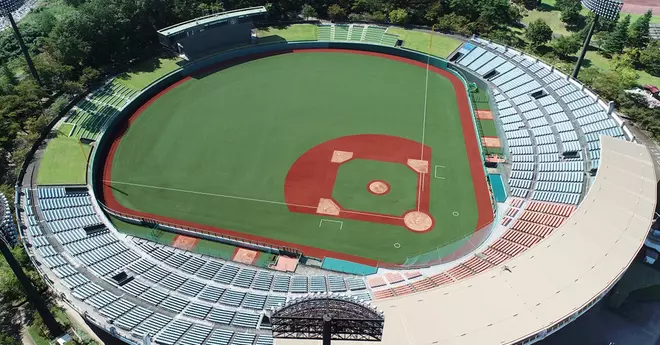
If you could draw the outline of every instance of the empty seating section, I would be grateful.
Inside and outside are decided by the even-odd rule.
[[[331,291],[347,293],[370,299],[363,278],[334,275],[293,275],[242,266],[156,244],[142,239],[121,239],[105,227],[95,211],[89,192],[79,187],[42,187],[27,192],[27,215],[32,245],[39,258],[60,280],[61,284],[71,290],[72,296],[95,308],[111,324],[139,338],[147,334],[153,335],[156,344],[273,344],[270,334],[260,334],[258,329],[263,311],[285,304],[288,294]],[[78,262],[90,270],[84,273],[65,260],[64,255],[74,263]],[[214,324],[236,328],[236,331],[214,329]],[[91,280],[90,275],[98,278],[102,284]],[[113,292],[107,291],[108,284],[112,285]],[[270,325],[264,325],[263,330],[269,330]],[[52,233],[50,240],[44,233]],[[36,219],[44,219],[42,225]]]
[[[319,26],[318,40],[325,41],[340,41],[363,42],[386,45],[389,46],[395,46],[398,40],[398,36],[386,32],[387,28],[371,25],[362,25],[352,24],[348,25],[338,24],[323,24]]]
[[[70,111],[66,122],[75,125],[70,134],[70,136],[81,138],[94,139],[104,130],[109,120],[115,116],[125,105],[137,95],[138,91],[118,83],[110,82],[82,100]]]
[[[534,59],[512,50],[477,38],[463,45],[459,50],[458,64],[485,78],[494,86],[493,91],[498,116],[509,151],[511,164],[509,184],[513,196],[535,200],[576,205],[585,191],[585,172],[597,166],[600,155],[599,134],[623,138],[623,131],[598,102],[559,73]]]
[[[479,253],[470,256],[461,263],[443,272],[430,275],[418,272],[390,273],[369,277],[368,282],[373,291],[374,299],[380,299],[389,298],[429,289],[463,279],[478,274],[503,263],[538,243],[548,236],[567,219],[576,208],[574,205],[529,201],[522,199],[512,199],[509,208],[505,213],[505,222],[509,225],[502,236]]]

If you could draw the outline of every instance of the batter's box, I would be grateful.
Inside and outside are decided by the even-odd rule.
[[[324,227],[326,227],[325,224],[332,224],[339,227],[339,231],[343,229],[343,223],[342,221],[326,219],[321,219],[319,223],[319,228]]]
[[[446,169],[446,167],[442,165],[435,165],[434,168],[434,178],[439,179],[445,180],[446,179],[444,175],[444,169]]]

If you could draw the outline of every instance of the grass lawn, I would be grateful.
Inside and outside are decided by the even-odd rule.
[[[203,77],[188,80],[153,102],[131,125],[123,136],[112,161],[112,190],[106,193],[126,209],[241,233],[245,236],[257,236],[369,259],[401,263],[406,258],[463,238],[474,231],[477,223],[477,204],[456,96],[450,80],[440,74],[430,73],[428,84],[427,116],[422,113],[426,91],[425,68],[378,57],[344,53],[293,53],[267,57],[237,65]],[[339,137],[361,134],[378,134],[394,136],[420,142],[423,125],[427,132],[425,144],[433,149],[430,165],[436,164],[451,167],[443,170],[444,179],[431,179],[429,210],[438,225],[427,233],[414,233],[400,225],[343,218],[343,232],[331,224],[319,226],[322,215],[291,211],[284,200],[285,181],[290,168],[304,153],[320,144]],[[312,195],[303,208],[316,210],[320,199],[317,195]],[[333,188],[345,188],[331,183],[327,197],[333,196]],[[261,95],[259,103],[252,100],[254,93]],[[360,146],[352,146],[341,150],[359,150]],[[421,147],[415,146],[414,156],[418,157]],[[394,242],[401,245],[395,251]],[[366,190],[366,183],[359,188]]]
[[[89,145],[81,144],[77,138],[67,136],[73,126],[65,123],[57,132],[57,137],[49,141],[39,167],[37,178],[37,184],[85,184],[87,161],[91,148]]]
[[[50,345],[50,341],[42,336],[41,336],[39,331],[37,327],[35,326],[29,326],[27,330],[30,337],[33,341],[35,345]]]
[[[115,79],[116,82],[138,90],[143,89],[155,80],[175,70],[180,67],[177,63],[182,60],[175,58],[171,59],[159,58],[153,58],[144,61],[130,68],[127,72],[122,74]]]
[[[432,42],[430,33],[410,30],[400,28],[390,27],[386,32],[397,35],[404,41],[403,47],[427,53],[437,56],[445,58],[459,46],[462,42],[455,38],[442,35],[433,35]],[[431,47],[428,46],[431,43]]]
[[[482,119],[479,120],[483,134],[482,132],[483,137],[484,136],[497,137],[497,133],[494,120]]]
[[[611,60],[599,54],[595,51],[588,51],[585,57],[585,62],[590,62],[592,66],[605,70],[611,70],[610,62]],[[639,76],[637,83],[640,85],[648,84],[655,85],[660,85],[660,77],[655,77],[644,71],[640,70],[636,70]]]
[[[272,27],[258,30],[258,36],[260,40],[260,43],[266,43],[272,41],[284,40],[289,41],[297,41],[316,40],[318,33],[318,26],[313,24],[296,24],[288,26],[282,28]]]
[[[191,250],[197,253],[211,256],[219,258],[226,260],[230,260],[232,258],[233,254],[237,247],[230,245],[218,242],[206,240],[201,239],[198,243],[196,247]]]
[[[110,216],[108,217],[118,231],[125,233],[129,235],[141,238],[166,245],[170,245],[176,236],[176,234],[159,230],[154,230],[141,226],[136,225],[122,221],[116,217]]]
[[[566,28],[560,18],[560,11],[555,10],[551,11],[532,10],[528,11],[528,15],[523,18],[522,21],[525,25],[529,25],[530,23],[539,19],[543,20],[548,24],[555,34],[566,35],[570,33]],[[549,1],[545,0],[542,2],[545,4]]]

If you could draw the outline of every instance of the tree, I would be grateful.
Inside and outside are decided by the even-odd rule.
[[[655,76],[660,76],[660,41],[655,41],[646,48],[640,51],[639,61],[645,71]]]
[[[7,64],[3,64],[1,68],[2,75],[7,83],[11,85],[16,85],[18,84],[18,80],[17,80],[15,75],[14,74],[9,68]]]
[[[525,37],[529,43],[532,48],[535,49],[547,42],[551,40],[553,32],[546,22],[541,19],[537,19],[537,20],[529,24],[525,32]]]
[[[0,344],[7,345],[18,345],[20,344],[18,340],[14,337],[12,337],[6,334],[2,333],[0,333]]]
[[[561,10],[561,20],[569,27],[574,28],[578,26],[583,19],[580,13],[582,9],[582,4],[578,1],[574,1],[571,3],[567,3]]]
[[[308,18],[314,18],[318,17],[318,14],[315,8],[308,4],[304,4],[301,12],[303,17],[307,19]]]
[[[652,11],[648,10],[645,14],[640,17],[630,26],[629,39],[628,43],[630,47],[636,48],[643,49],[648,45],[650,40],[649,33],[650,22],[652,17]]]
[[[556,54],[562,59],[566,59],[570,56],[578,52],[581,46],[581,43],[577,35],[566,35],[552,40],[551,45]]]
[[[620,98],[624,90],[630,89],[636,85],[638,77],[638,75],[632,68],[626,67],[622,67],[616,70],[601,70],[593,67],[583,69],[580,75],[580,79],[587,84],[599,94],[606,99],[615,101]]]
[[[527,9],[530,10],[536,9],[539,6],[540,2],[539,0],[513,0],[513,3],[522,6]]]
[[[346,17],[346,13],[344,9],[337,4],[333,4],[328,7],[328,16],[331,20],[335,21],[339,21],[345,18]]]
[[[389,18],[390,22],[396,24],[401,25],[406,24],[409,18],[408,12],[407,11],[403,9],[400,8],[392,10],[389,14]]]
[[[621,53],[625,47],[628,41],[628,28],[630,24],[630,15],[627,15],[624,19],[619,22],[611,33],[605,37],[602,47],[605,54],[610,56],[617,53]]]
[[[85,67],[82,71],[82,73],[78,81],[85,87],[90,87],[92,84],[100,79],[101,75],[99,71],[93,68],[89,67]]]

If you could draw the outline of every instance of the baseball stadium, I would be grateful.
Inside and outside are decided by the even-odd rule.
[[[233,345],[320,344],[320,334],[331,334],[336,344],[352,344],[362,340],[378,340],[383,344],[529,344],[542,340],[581,316],[612,289],[637,255],[649,231],[656,204],[656,179],[652,156],[625,125],[612,106],[576,80],[533,56],[475,36],[457,43],[444,58],[404,47],[405,39],[389,28],[370,24],[315,24],[314,39],[290,40],[263,35],[256,28],[267,11],[262,6],[207,15],[157,31],[161,45],[181,58],[169,72],[138,87],[112,78],[80,99],[56,125],[57,138],[47,138],[23,171],[16,195],[20,235],[44,279],[87,321],[127,344]],[[359,331],[334,325],[317,332],[299,323],[323,305],[328,309],[322,320],[343,320],[381,322],[375,339],[366,339],[367,325]],[[78,183],[62,182],[53,171],[64,168],[81,172]],[[53,154],[60,142],[71,146],[78,165]],[[291,324],[283,332],[283,314]],[[320,298],[326,302],[303,309]],[[342,307],[330,307],[329,299]]]

